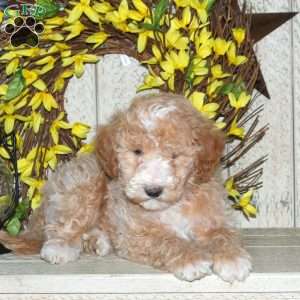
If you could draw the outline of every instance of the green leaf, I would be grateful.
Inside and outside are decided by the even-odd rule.
[[[55,1],[53,0],[37,0],[36,3],[38,7],[37,11],[36,9],[36,14],[35,16],[36,18],[42,20],[40,19],[50,18],[56,16],[61,9],[61,5]]]
[[[25,200],[23,200],[23,201],[19,203],[16,209],[16,211],[14,217],[16,217],[20,220],[21,220],[25,219],[28,213],[28,211],[30,207],[29,201]]]
[[[211,11],[216,1],[217,0],[206,0],[207,4],[206,9],[209,13]]]
[[[161,19],[165,13],[167,9],[169,6],[169,0],[160,0],[157,5],[156,5],[154,9],[153,22],[154,26],[159,28],[160,27],[159,24]]]
[[[147,30],[157,30],[160,28],[156,26],[156,25],[148,23],[142,23],[138,25],[141,27],[139,28],[143,28]]]
[[[12,218],[6,225],[6,229],[9,234],[13,236],[19,235],[17,234],[19,233],[21,228],[21,224],[20,220],[16,217]]]
[[[227,95],[232,92],[232,91],[234,87],[234,83],[230,83],[223,85],[220,90],[220,93],[223,95]]]
[[[229,93],[233,93],[237,99],[240,95],[240,94],[246,90],[246,87],[243,81],[238,81],[240,82],[233,82],[223,85],[219,91],[222,95],[228,95]]]
[[[20,202],[19,203],[16,209],[14,216],[10,219],[5,222],[4,226],[6,230],[10,235],[15,236],[20,232],[22,225],[22,221],[28,217],[28,215],[30,207],[30,201],[29,203],[28,199],[25,199]]]
[[[8,101],[20,95],[25,87],[25,80],[22,73],[22,69],[18,69],[15,74],[13,78],[9,83],[8,85],[8,89],[5,96],[4,95],[4,100]]]
[[[185,79],[188,84],[190,90],[193,86],[194,77],[193,72],[193,60],[191,59],[187,68]]]

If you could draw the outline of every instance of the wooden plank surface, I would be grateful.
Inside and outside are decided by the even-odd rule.
[[[293,85],[294,111],[294,133],[295,141],[293,147],[294,147],[295,155],[294,163],[295,165],[295,199],[295,225],[300,228],[300,162],[300,122],[299,118],[300,114],[300,15],[298,14],[294,19],[292,23],[293,35],[292,46],[293,44],[293,60],[292,64],[293,68],[293,76],[294,80]],[[293,11],[300,12],[300,0],[292,0],[292,7]]]
[[[252,273],[245,282],[230,284],[223,281],[215,276],[210,276],[196,282],[191,283],[180,281],[170,274],[84,274],[80,274],[73,274],[53,275],[49,274],[37,275],[9,275],[1,276],[0,290],[0,294],[14,294],[18,293],[23,294],[91,294],[143,294],[154,293],[158,294],[175,293],[300,293],[300,273]]]
[[[38,295],[30,294],[32,295],[9,294],[0,296],[0,300],[101,300],[169,300],[235,300],[300,300],[300,293],[223,293],[196,293],[198,294],[193,293],[189,294],[183,293],[169,293],[167,294],[118,294],[120,295],[112,294],[89,294],[84,295],[80,294],[47,294]]]
[[[271,293],[279,292],[284,293],[300,293],[300,229],[274,230],[249,229],[242,232],[245,244],[252,255],[254,264],[254,270],[247,281],[243,283],[235,283],[231,285],[222,281],[215,276],[210,276],[198,282],[190,283],[179,281],[171,275],[155,270],[150,267],[136,264],[113,256],[102,258],[87,256],[82,257],[79,261],[61,266],[50,265],[40,260],[38,256],[30,257],[17,257],[10,255],[0,256],[0,294],[17,293],[70,293],[74,294],[83,293],[115,294],[164,293]]]

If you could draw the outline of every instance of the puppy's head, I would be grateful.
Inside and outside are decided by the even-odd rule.
[[[108,125],[100,128],[96,140],[96,153],[98,160],[108,177],[119,181],[128,200],[139,205],[148,210],[159,210],[164,209],[181,199],[188,182],[196,182],[200,184],[210,180],[220,160],[224,146],[224,135],[213,124],[213,123],[200,115],[186,99],[179,95],[165,94],[137,97],[126,112],[116,114]]]

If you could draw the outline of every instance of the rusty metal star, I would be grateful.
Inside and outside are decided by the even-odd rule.
[[[294,17],[298,13],[294,12],[281,12],[279,13],[253,13],[249,14],[251,17],[251,22],[250,33],[255,45],[257,43],[285,23]],[[262,71],[260,68],[257,80],[255,84],[255,89],[265,96],[270,99],[270,97]],[[240,15],[241,11],[238,0],[232,0],[231,4],[234,10]]]
[[[252,14],[251,31],[251,36],[256,44],[258,42],[268,35],[278,28],[286,22],[293,18],[297,13],[293,12],[286,13],[262,13]],[[255,84],[255,89],[265,96],[270,99],[270,97],[265,80],[263,74],[261,70],[259,70],[258,78]]]

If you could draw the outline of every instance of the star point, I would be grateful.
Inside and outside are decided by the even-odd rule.
[[[252,13],[248,14],[251,18],[250,34],[252,39],[255,45],[257,43],[277,29],[282,25],[293,18],[293,17],[299,13],[296,12],[281,12],[277,13]],[[254,86],[256,90],[269,99],[270,97],[262,71],[259,69],[258,77]],[[234,11],[236,11],[238,15],[241,13],[241,9],[239,5],[238,0],[231,0],[231,5]],[[258,60],[256,59],[256,60],[258,64]]]

